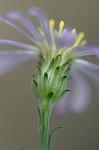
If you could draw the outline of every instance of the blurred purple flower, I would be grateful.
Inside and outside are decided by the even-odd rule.
[[[73,61],[71,68],[69,72],[71,79],[69,83],[69,84],[71,91],[64,96],[62,100],[57,103],[56,105],[61,112],[67,111],[76,112],[80,112],[84,110],[89,103],[90,95],[90,88],[86,77],[90,78],[93,83],[98,87],[99,87],[99,66],[97,65],[82,59],[81,57],[84,56],[91,55],[95,55],[98,59],[99,57],[99,47],[93,46],[87,46],[86,44],[86,40],[82,39],[84,38],[84,33],[80,32],[82,33],[77,34],[76,30],[64,26],[64,22],[60,21],[59,25],[59,29],[58,31],[54,29],[55,22],[56,21],[52,20],[49,21],[46,15],[43,11],[36,7],[33,7],[29,9],[28,14],[36,18],[40,26],[38,27],[32,23],[31,19],[26,16],[26,15],[19,11],[13,11],[7,14],[9,16],[6,18],[1,16],[0,21],[1,21],[9,25],[14,28],[28,38],[33,44],[33,45],[26,44],[19,42],[11,40],[5,39],[0,39],[0,45],[4,45],[17,47],[20,49],[18,50],[1,50],[0,53],[0,75],[2,75],[10,70],[14,69],[22,64],[28,63],[29,62],[36,58],[36,59],[39,58],[39,55],[45,55],[45,50],[53,51],[53,55],[59,51],[66,51],[64,56],[68,55],[66,56],[68,57],[63,57],[63,64],[65,58],[71,58]],[[19,26],[12,22],[13,19],[18,21],[28,30],[26,31],[25,31],[19,27]]]

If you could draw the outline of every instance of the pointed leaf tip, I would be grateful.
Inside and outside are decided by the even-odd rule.
[[[48,75],[45,71],[44,75],[44,79],[48,79]]]
[[[37,87],[38,87],[38,83],[34,80],[33,81],[34,85]]]

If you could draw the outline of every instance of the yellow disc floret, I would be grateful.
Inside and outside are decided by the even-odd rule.
[[[83,32],[80,32],[77,37],[76,41],[73,46],[74,47],[78,46],[79,45],[83,42],[83,39],[85,35]]]
[[[54,29],[55,24],[55,20],[51,19],[52,20],[49,20],[50,32],[52,33]]]
[[[64,23],[65,24],[63,20],[61,22],[60,20],[59,27],[59,34],[61,35],[64,27]]]

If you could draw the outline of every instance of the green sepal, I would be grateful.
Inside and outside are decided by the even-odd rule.
[[[41,115],[40,108],[38,106],[37,111],[38,109],[39,118]]]
[[[39,55],[40,59],[40,61],[45,62],[44,57],[41,55]]]
[[[54,58],[52,59],[49,65],[49,70],[53,68],[55,64],[56,65],[57,65],[59,58],[61,55],[60,53],[59,55],[58,55]]]
[[[33,79],[34,86],[37,87],[38,87],[38,83],[34,80]]]
[[[61,55],[62,54],[60,54],[56,56],[55,59],[55,64],[57,64]]]
[[[50,150],[51,145],[51,141],[52,135],[57,131],[55,130],[62,129],[64,128],[62,126],[58,126],[54,128],[53,128],[49,134],[48,139],[48,150]]]
[[[68,92],[72,90],[69,89],[65,89],[67,90],[64,90],[64,92]]]
[[[66,75],[62,77],[61,79],[63,82],[66,78],[67,80],[68,75],[67,77]]]
[[[48,75],[45,71],[44,75],[44,79],[47,80],[48,79]]]
[[[54,93],[52,92],[50,92],[47,96],[48,99],[51,99],[53,97]]]
[[[55,75],[59,75],[58,74],[60,70],[60,66],[57,66],[55,70]]]
[[[72,68],[68,67],[67,71],[70,71],[71,69]]]
[[[44,57],[41,55],[39,55],[39,60],[38,65],[41,67],[45,62]]]
[[[41,118],[41,114],[39,106],[37,109],[38,110],[39,118],[39,125],[40,127]]]
[[[34,80],[32,80],[35,93],[35,94],[38,99],[38,83]]]
[[[38,80],[39,80],[42,74],[40,66],[37,66],[38,72],[38,78],[37,76]]]
[[[53,59],[55,58],[53,58],[50,63],[49,66],[49,70],[53,68],[55,60]]]
[[[64,90],[61,94],[61,97],[60,98],[67,92],[72,91],[69,89]]]

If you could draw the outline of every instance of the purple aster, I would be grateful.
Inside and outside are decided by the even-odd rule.
[[[23,64],[27,63],[35,59],[39,59],[40,55],[47,59],[48,61],[53,59],[54,57],[59,55],[62,54],[61,62],[57,62],[60,64],[58,65],[62,65],[67,61],[71,60],[71,64],[69,74],[70,79],[68,85],[71,90],[70,92],[65,94],[63,98],[56,104],[57,108],[63,113],[64,111],[71,112],[80,112],[84,110],[89,103],[91,93],[89,84],[87,81],[87,76],[98,88],[99,86],[99,66],[90,62],[86,60],[83,60],[82,56],[93,55],[95,55],[98,59],[99,57],[99,47],[93,46],[88,46],[86,40],[84,40],[84,34],[83,32],[77,33],[75,29],[72,29],[68,27],[66,27],[63,21],[60,21],[59,26],[59,31],[54,28],[55,24],[55,20],[49,20],[45,13],[37,7],[33,7],[28,10],[28,15],[35,17],[37,21],[38,25],[37,27],[28,16],[23,13],[19,11],[13,11],[7,14],[7,17],[0,17],[0,21],[1,21],[5,23],[14,28],[26,37],[33,43],[32,45],[26,44],[16,41],[5,39],[0,39],[0,45],[5,45],[19,48],[19,50],[1,50],[0,53],[0,75],[2,75],[7,72],[18,67]],[[17,20],[18,21],[27,29],[26,31],[21,28],[13,22],[13,20]],[[47,70],[49,64],[45,64],[45,68],[43,68],[43,71]]]

